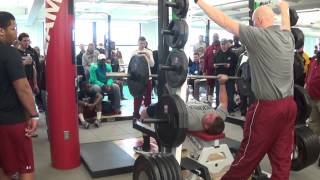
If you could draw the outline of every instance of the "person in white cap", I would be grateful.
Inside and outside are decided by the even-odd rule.
[[[108,96],[108,100],[110,100],[112,105],[113,110],[113,114],[121,114],[120,107],[120,89],[118,85],[114,83],[113,82],[112,78],[106,76],[107,71],[108,72],[112,72],[112,68],[110,64],[106,63],[106,57],[103,53],[98,56],[98,60],[97,63],[92,63],[90,66],[90,74],[89,83],[93,85],[93,89],[97,92],[106,93]]]

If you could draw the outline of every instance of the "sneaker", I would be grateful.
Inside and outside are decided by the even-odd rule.
[[[88,122],[84,122],[82,125],[84,129],[89,129],[90,124]]]
[[[101,124],[101,120],[95,120],[94,124],[95,126],[95,127],[99,128]]]

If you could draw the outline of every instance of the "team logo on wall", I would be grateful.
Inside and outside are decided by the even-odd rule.
[[[57,15],[59,13],[61,2],[62,4],[63,0],[45,0],[45,23],[46,21],[45,28],[45,35],[46,39],[45,40],[45,44],[44,48],[45,54],[47,54],[48,46],[49,48],[50,38],[50,31],[54,26]]]

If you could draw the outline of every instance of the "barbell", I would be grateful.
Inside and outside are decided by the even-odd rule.
[[[107,77],[126,77],[128,85],[129,90],[132,96],[137,97],[142,97],[145,91],[149,78],[158,78],[158,74],[149,74],[149,66],[145,56],[143,55],[136,55],[131,58],[128,68],[128,73],[112,72],[106,74]],[[184,52],[180,50],[175,49],[170,52],[165,65],[159,65],[159,71],[165,71],[165,75],[167,83],[168,83],[169,87],[173,88],[177,88],[182,86],[186,79],[218,79],[217,76],[188,75],[188,61],[186,56]],[[238,79],[241,77],[234,77],[230,76],[229,79]]]
[[[208,75],[189,75],[188,74],[187,79],[218,79],[218,76]],[[132,74],[131,75],[127,73],[119,72],[112,72],[110,73],[106,73],[106,76],[109,77],[128,77],[126,78],[132,77]],[[149,77],[156,78],[158,78],[158,75],[156,74],[149,74]],[[240,77],[233,76],[229,76],[229,79],[239,79]],[[161,68],[162,66],[160,65],[160,70],[165,70]],[[138,76],[134,76],[133,74],[133,77],[137,77]]]

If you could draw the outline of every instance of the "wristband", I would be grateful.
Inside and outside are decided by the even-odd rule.
[[[194,0],[195,4],[197,4],[198,0]]]
[[[30,115],[30,118],[39,118],[39,114],[34,114],[36,115]]]
[[[30,118],[37,120],[39,120],[39,114],[34,114],[36,115],[31,115]]]

